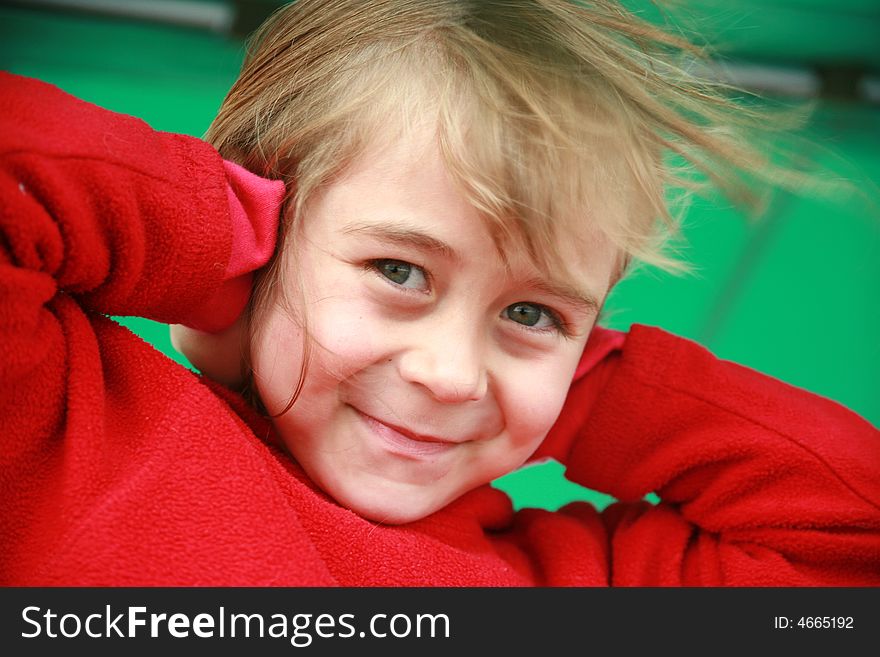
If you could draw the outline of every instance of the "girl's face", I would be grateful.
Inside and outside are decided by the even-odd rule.
[[[313,199],[303,217],[301,240],[286,260],[303,282],[303,299],[290,292],[294,313],[278,303],[267,312],[252,351],[256,387],[270,414],[285,408],[300,376],[303,332],[297,317],[305,317],[313,350],[305,384],[293,408],[274,421],[287,447],[311,478],[341,504],[374,521],[408,523],[434,512],[466,492],[517,468],[536,450],[558,416],[582,350],[610,284],[614,260],[614,250],[597,239],[590,251],[567,263],[582,283],[576,288],[538,269],[525,254],[509,254],[505,264],[484,222],[454,184],[443,163],[433,132],[427,129],[382,148],[374,148]],[[575,258],[577,241],[566,244]]]

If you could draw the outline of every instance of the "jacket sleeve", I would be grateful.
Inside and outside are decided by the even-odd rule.
[[[567,464],[566,477],[619,499],[601,514],[609,535],[612,585],[733,585],[756,586],[799,585],[880,585],[880,433],[869,422],[836,403],[738,365],[718,359],[698,345],[655,328],[633,325],[615,372],[583,423]],[[566,408],[573,413],[577,407],[578,385],[574,385]],[[653,491],[661,498],[656,506],[640,500]]]
[[[137,315],[169,323],[177,321],[210,298],[222,280],[230,254],[232,238],[223,161],[210,145],[192,137],[158,132],[136,118],[113,113],[77,99],[46,83],[0,73],[0,231],[0,265],[3,269],[2,305],[7,320],[13,315],[15,327],[4,321],[4,340],[22,341],[20,353],[32,351],[31,341],[48,318],[44,304],[57,293],[68,295],[87,310],[116,315]]]

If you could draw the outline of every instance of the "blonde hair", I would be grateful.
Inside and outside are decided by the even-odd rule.
[[[663,251],[664,241],[676,229],[676,214],[669,202],[670,190],[694,189],[698,172],[736,201],[754,202],[746,173],[765,170],[765,156],[749,147],[739,133],[757,122],[748,109],[730,99],[721,87],[696,78],[686,68],[701,52],[686,41],[645,22],[610,0],[299,0],[278,10],[253,36],[243,68],[206,136],[222,155],[262,175],[285,180],[289,191],[278,253],[296,236],[292,227],[312,196],[378,139],[390,139],[426,116],[436,121],[441,150],[449,170],[473,205],[486,219],[499,244],[516,240],[543,266],[565,267],[557,252],[560,235],[584,234],[570,227],[589,226],[599,230],[620,252],[619,275],[633,258],[673,269],[679,264]],[[258,312],[281,269],[275,260],[254,300]],[[685,165],[671,165],[670,153]]]

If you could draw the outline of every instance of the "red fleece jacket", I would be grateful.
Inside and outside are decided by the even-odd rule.
[[[513,512],[506,494],[485,485],[426,519],[404,526],[378,526],[337,505],[310,482],[296,463],[278,449],[271,426],[235,395],[172,362],[105,315],[136,315],[178,323],[217,295],[234,249],[223,162],[214,149],[195,138],[156,132],[139,120],[101,110],[40,82],[1,75],[0,85],[0,476],[0,584],[16,585],[880,585],[880,438],[874,426],[839,405],[717,358],[697,345],[650,327],[635,325],[627,335],[611,378],[586,416],[593,378],[576,380],[553,434],[557,444],[574,443],[566,466],[569,479],[622,500],[602,511],[578,502],[557,512],[529,509]],[[639,500],[653,490],[662,500],[655,506]]]

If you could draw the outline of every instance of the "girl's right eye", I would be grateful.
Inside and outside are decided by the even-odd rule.
[[[427,292],[429,288],[426,272],[420,267],[404,261],[385,259],[369,261],[368,266],[393,284],[402,288]]]

